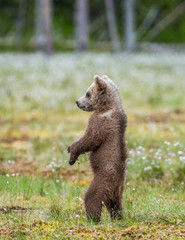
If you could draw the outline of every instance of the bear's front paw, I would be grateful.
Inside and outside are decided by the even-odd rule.
[[[70,153],[70,145],[67,149],[68,153]]]
[[[69,164],[72,165],[76,162],[76,159],[74,157],[70,157]]]

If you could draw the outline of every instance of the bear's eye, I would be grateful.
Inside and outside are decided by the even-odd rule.
[[[91,95],[88,91],[86,94],[87,99],[88,98],[92,97],[91,96]]]

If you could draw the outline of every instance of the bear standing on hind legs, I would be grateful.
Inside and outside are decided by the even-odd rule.
[[[120,97],[117,89],[114,83],[105,75],[101,77],[97,75],[94,76],[94,81],[87,91],[85,95],[75,102],[79,108],[85,111],[94,111],[89,120],[87,128],[84,135],[80,139],[76,141],[67,149],[70,154],[70,159],[69,164],[72,165],[77,161],[79,155],[90,151],[90,163],[94,174],[94,178],[90,185],[85,197],[85,206],[88,219],[99,223],[101,217],[102,205],[105,205],[112,219],[122,219],[122,196],[124,188],[124,183],[125,177],[127,152],[125,140],[125,132],[127,124],[127,117],[123,110]]]

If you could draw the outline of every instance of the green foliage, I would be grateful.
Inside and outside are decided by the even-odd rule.
[[[0,161],[14,161],[15,157],[15,153],[10,149],[10,150],[1,149],[0,152]]]

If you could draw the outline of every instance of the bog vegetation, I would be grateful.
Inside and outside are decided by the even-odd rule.
[[[185,80],[185,57],[180,55],[158,55],[145,54],[132,56],[126,55],[114,56],[107,54],[72,55],[68,54],[56,55],[46,60],[42,55],[20,55],[2,54],[0,58],[0,176],[0,239],[129,239],[185,239],[185,233],[185,100]],[[68,163],[69,156],[66,150],[73,140],[81,135],[85,128],[89,114],[76,108],[75,100],[82,95],[90,84],[94,74],[107,74],[115,81],[119,88],[128,120],[127,141],[129,153],[126,184],[124,196],[124,204],[125,218],[121,221],[111,221],[105,209],[104,211],[101,224],[97,225],[87,222],[83,202],[84,194],[92,178],[87,155],[80,156],[78,163],[71,167]]]

